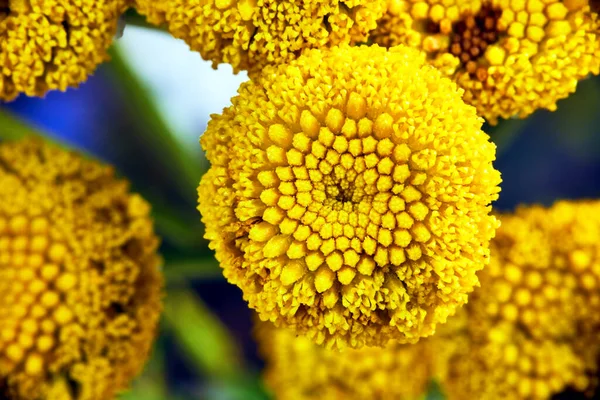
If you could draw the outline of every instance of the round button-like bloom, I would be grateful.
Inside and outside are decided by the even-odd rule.
[[[390,344],[385,347],[367,347],[360,349],[348,349],[342,352],[327,349],[315,344],[306,337],[296,336],[292,331],[275,328],[271,323],[261,323],[257,326],[256,333],[260,351],[266,362],[264,377],[266,385],[278,399],[295,400],[362,400],[366,399],[379,400],[411,400],[421,398],[425,395],[432,372],[430,360],[432,360],[428,340],[424,339],[415,344]]]
[[[455,84],[425,62],[421,53],[403,46],[392,49],[342,46],[327,50],[314,49],[287,65],[267,68],[259,78],[242,85],[231,106],[212,119],[201,141],[212,166],[199,185],[199,208],[206,226],[206,234],[228,280],[241,288],[251,308],[255,309],[261,318],[310,336],[314,341],[336,347],[385,344],[390,339],[411,343],[434,332],[436,326],[466,302],[468,294],[478,282],[476,274],[488,262],[489,242],[498,223],[490,213],[490,202],[498,197],[500,176],[492,166],[496,148],[481,129],[482,120],[476,116],[474,108],[465,104]]]
[[[194,50],[199,52],[204,59],[212,61],[214,67],[221,63],[230,63],[234,71],[247,70],[252,74],[259,73],[267,64],[281,64],[297,57],[306,49],[367,41],[369,32],[377,26],[377,20],[384,15],[387,0],[306,0],[301,2],[290,0],[211,0],[203,2],[183,0],[136,0],[136,7],[139,12],[147,16],[150,23],[165,24],[172,35],[183,40]]]
[[[557,101],[566,97],[576,89],[577,82],[591,73],[598,74],[600,67],[600,39],[598,35],[600,24],[597,14],[590,11],[587,1],[494,0],[441,2],[430,0],[390,0],[387,14],[380,22],[371,39],[376,43],[387,46],[405,44],[425,50],[430,62],[450,75],[465,91],[464,101],[475,106],[479,114],[494,124],[498,118],[525,117],[540,108],[555,110]]]
[[[477,399],[491,400],[512,399],[546,400],[568,388],[577,388],[581,390],[588,385],[584,361],[576,354],[571,344],[547,339],[537,340],[530,338],[514,324],[503,324],[491,325],[486,321],[470,316],[469,327],[466,331],[459,331],[453,336],[440,340],[433,336],[432,351],[435,355],[439,351],[445,354],[444,347],[451,346],[452,354],[447,360],[449,364],[443,367],[447,374],[439,377],[448,400]],[[485,334],[481,329],[477,324],[483,324],[486,328]]]
[[[500,216],[501,226],[491,244],[491,263],[479,275],[481,287],[472,293],[465,308],[466,319],[443,326],[433,339],[435,354],[445,354],[440,358],[442,382],[446,385],[450,399],[478,398],[487,399],[547,399],[569,387],[582,391],[589,390],[594,383],[593,376],[598,370],[600,357],[600,258],[600,201],[586,201],[576,202],[562,201],[549,208],[539,206],[521,207],[515,213]]]
[[[162,279],[158,269],[159,259],[156,253],[158,244],[149,215],[149,205],[137,195],[129,194],[127,182],[115,179],[113,169],[36,140],[28,140],[0,144],[0,390],[9,399],[42,399],[103,400],[114,398],[142,368],[152,344],[161,308]]]
[[[99,64],[108,58],[107,50],[110,45],[117,30],[118,19],[126,5],[124,0],[69,0],[65,1],[31,0],[0,0],[0,100],[12,100],[22,93],[31,96],[43,96],[47,91],[56,89],[64,91],[69,87],[77,86],[86,80]]]

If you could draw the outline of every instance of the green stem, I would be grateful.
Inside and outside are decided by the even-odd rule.
[[[196,196],[196,189],[202,173],[202,165],[200,159],[182,143],[161,116],[155,103],[147,94],[148,92],[142,83],[123,58],[117,46],[113,46],[110,51],[112,60],[107,66],[123,95],[128,114],[134,116],[140,125],[140,129],[135,129],[134,132],[143,132],[144,136],[137,139],[142,143],[148,145],[155,160],[165,168],[179,188],[182,195],[187,198]]]
[[[17,117],[4,110],[0,109],[0,139],[5,140],[16,140],[24,138],[28,136],[36,135],[33,129],[24,122]]]
[[[189,361],[199,372],[215,381],[223,383],[237,381],[244,376],[242,359],[238,347],[226,328],[217,317],[213,315],[205,304],[189,289],[171,290],[165,302],[164,319],[167,329],[175,335],[179,344],[185,352]]]
[[[217,261],[212,257],[205,257],[203,258],[195,259],[173,260],[168,260],[163,271],[166,280],[168,284],[175,285],[180,284],[194,280],[219,280],[223,279],[222,271]]]

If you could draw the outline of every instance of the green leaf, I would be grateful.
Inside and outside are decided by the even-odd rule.
[[[180,284],[194,280],[223,279],[222,271],[214,257],[204,257],[204,258],[180,260],[177,261],[169,260],[165,263],[164,274],[165,278],[168,284]]]
[[[444,400],[445,398],[442,389],[440,385],[437,381],[432,381],[429,386],[429,388],[427,396],[426,395],[426,400]]]
[[[216,381],[227,382],[239,379],[243,374],[243,365],[239,350],[234,340],[218,318],[214,316],[198,297],[189,289],[171,290],[165,301],[164,319],[167,330],[173,333],[191,365],[201,374]]]

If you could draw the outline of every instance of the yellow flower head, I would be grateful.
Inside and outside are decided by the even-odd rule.
[[[295,400],[365,400],[415,400],[421,398],[426,392],[431,373],[429,342],[425,339],[415,344],[391,344],[384,348],[376,347],[358,349],[351,349],[341,352],[324,348],[315,344],[307,338],[295,335],[292,331],[275,328],[271,323],[260,323],[256,330],[260,351],[266,362],[264,377],[266,384],[278,399]]]
[[[441,381],[448,400],[478,399],[493,400],[515,399],[546,400],[570,387],[582,390],[587,384],[584,363],[569,344],[551,340],[537,340],[530,338],[512,324],[499,324],[488,330],[486,334],[472,333],[478,329],[472,329],[457,334],[446,342],[436,341],[438,345],[432,344],[432,352],[442,351],[438,347],[450,346],[455,351],[449,359],[446,375],[442,377]],[[470,325],[487,322],[472,318]],[[460,343],[459,347],[453,341]]]
[[[118,18],[125,8],[125,0],[26,0],[0,0],[0,100],[12,100],[22,93],[31,96],[43,96],[47,91],[56,89],[64,91],[69,87],[77,86],[93,72],[97,65],[107,59],[107,50],[116,32]]]
[[[162,279],[158,270],[157,241],[149,215],[149,205],[138,196],[129,194],[127,182],[115,179],[112,168],[90,161],[37,140],[0,144],[0,299],[0,388],[4,385],[9,399],[107,400],[128,386],[129,382],[141,369],[148,355],[160,314]]]
[[[199,52],[204,59],[212,61],[214,67],[221,63],[230,63],[236,73],[242,69],[258,74],[267,64],[281,64],[298,57],[304,49],[367,41],[369,31],[376,27],[377,21],[384,14],[387,0],[307,0],[303,1],[283,0],[215,0],[200,1],[178,0],[137,0],[136,7],[140,13],[147,15],[150,22],[157,24],[166,24],[173,36],[183,39],[192,49]]]
[[[492,165],[496,149],[480,129],[482,121],[461,99],[461,91],[437,70],[425,64],[421,53],[403,46],[392,49],[342,46],[329,50],[314,49],[287,65],[267,68],[260,78],[242,85],[231,106],[213,117],[201,142],[212,165],[199,186],[199,208],[206,226],[206,235],[229,281],[239,286],[260,317],[310,336],[314,341],[336,347],[385,344],[390,338],[410,343],[433,333],[436,325],[462,305],[478,281],[475,273],[488,262],[488,245],[498,221],[490,214],[490,202],[498,197],[500,177]]]
[[[582,325],[600,327],[600,265],[600,202],[577,202],[561,201],[549,209],[540,206],[520,207],[514,215],[505,215],[501,217],[502,224],[492,242],[492,257],[489,267],[479,274],[481,284],[485,289],[473,295],[481,298],[471,306],[485,313],[486,317],[518,324],[526,328],[529,334],[535,338],[563,339],[567,336],[575,336]],[[574,319],[582,320],[575,325]]]
[[[508,118],[516,115],[523,118],[540,108],[555,110],[557,101],[574,92],[578,81],[591,73],[598,74],[600,66],[600,45],[598,16],[591,12],[586,0],[517,0],[479,0],[440,2],[436,0],[390,0],[387,14],[379,23],[379,27],[372,34],[372,41],[387,46],[406,44],[427,51],[429,62],[447,72],[465,91],[464,101],[475,106],[479,114],[495,124],[498,117]]]
[[[436,353],[453,355],[442,358],[442,363],[450,359],[442,375],[451,399],[479,398],[486,399],[546,399],[570,386],[585,391],[593,382],[588,378],[597,371],[600,347],[600,201],[567,202],[562,200],[550,208],[536,206],[519,208],[515,214],[501,216],[501,225],[492,241],[490,265],[479,273],[481,288],[471,294],[466,309],[468,319],[453,327],[454,333],[435,334],[434,341],[440,344]]]

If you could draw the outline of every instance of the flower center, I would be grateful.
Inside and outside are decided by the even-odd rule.
[[[10,13],[9,0],[0,0],[0,18],[7,16]]]
[[[326,201],[332,202],[332,205],[336,204],[341,207],[343,203],[347,203],[356,204],[360,202],[362,196],[359,195],[355,189],[354,184],[349,182],[345,179],[340,180],[336,182],[330,177],[325,177],[324,181],[325,180],[327,200]]]
[[[592,11],[596,13],[600,13],[600,0],[590,0],[590,7]]]
[[[483,6],[477,14],[473,15],[465,15],[463,19],[453,23],[449,33],[450,39],[450,44],[448,50],[454,56],[458,57],[467,72],[481,81],[487,80],[487,68],[479,63],[480,58],[483,56],[488,46],[497,42],[499,38],[498,22],[502,14],[502,10],[488,6]],[[445,33],[448,29],[440,24],[435,24],[431,23],[428,28],[433,33]]]
[[[487,69],[478,65],[478,60],[484,53],[488,45],[495,43],[498,39],[497,23],[503,11],[489,7],[483,7],[476,16],[467,16],[465,19],[454,24],[453,29],[454,33],[451,38],[450,52],[454,55],[458,57],[467,71],[482,81],[487,79]]]

